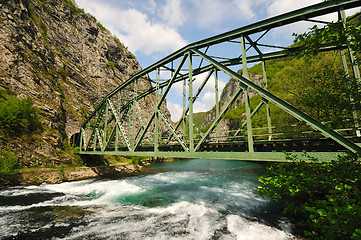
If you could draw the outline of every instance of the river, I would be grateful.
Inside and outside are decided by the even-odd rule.
[[[253,162],[198,159],[190,159],[156,164],[148,167],[142,175],[119,179],[98,179],[64,183],[52,185],[44,184],[37,186],[16,187],[0,190],[0,239],[7,239],[158,239],[192,239],[196,240],[207,239],[258,239],[292,239],[292,224],[281,214],[280,203],[257,195],[254,188],[258,186],[258,178],[264,169],[262,164]]]

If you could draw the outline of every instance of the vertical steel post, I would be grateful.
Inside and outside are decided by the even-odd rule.
[[[253,140],[252,127],[251,110],[249,96],[250,89],[248,86],[247,89],[244,95],[245,95],[245,99],[247,124],[248,146],[248,151],[250,152],[254,152],[254,144]],[[245,43],[245,38],[243,35],[241,38],[242,55],[243,71],[243,72],[242,76],[248,79],[249,79],[248,71],[247,66],[246,52]]]
[[[132,118],[131,120],[132,116],[132,103],[129,107],[128,116],[128,138],[130,142],[131,140],[131,122]]]
[[[217,119],[220,113],[219,96],[218,79],[218,70],[215,70],[215,93],[216,109],[216,117]],[[217,142],[219,142],[220,132],[220,126],[218,123],[217,128]]]
[[[267,123],[268,128],[268,132],[270,135],[268,136],[268,140],[271,141],[272,139],[272,127],[271,123],[270,106],[268,100],[266,104]],[[265,61],[262,61],[263,76],[264,84],[265,89],[268,90],[268,82],[266,72],[266,65]]]
[[[115,151],[117,152],[118,151],[119,139],[119,130],[118,125],[117,123],[115,127],[116,127],[115,145]]]
[[[107,132],[108,116],[108,103],[106,100],[105,113],[105,120],[103,134],[103,142],[105,143],[107,142],[106,140],[107,136]],[[103,150],[105,150],[104,148]]]
[[[131,148],[133,152],[135,150],[134,147],[136,139],[135,140],[136,134],[136,118],[135,113],[134,115],[132,121],[134,121],[132,127],[132,134],[133,136],[131,140]],[[134,83],[134,97],[133,104],[132,109],[133,107],[133,112],[136,113],[137,113],[137,108],[136,110],[137,102],[137,87],[138,79],[136,79]],[[138,124],[140,124],[139,122]]]
[[[85,129],[81,128],[79,135],[80,140],[79,138],[79,143],[80,153],[83,149],[83,138],[84,130]]]
[[[120,135],[118,124],[115,124],[116,130],[115,145],[115,151],[118,151],[119,139],[119,133]],[[117,111],[117,114],[119,114],[119,111],[121,103],[121,96],[122,95],[118,94],[118,101],[117,105],[118,107]]]
[[[187,138],[186,135],[187,137],[186,124],[186,79],[184,79],[183,84],[183,112],[181,121],[183,121],[183,130],[184,140],[188,139]]]
[[[192,62],[192,53],[189,53],[189,148],[190,152],[194,152],[193,129],[193,100],[194,102],[193,95],[193,81]]]
[[[158,107],[159,97],[159,68],[157,68],[156,73],[156,96],[155,113],[155,120],[154,137],[154,152],[157,153],[159,152],[159,111]]]
[[[361,88],[361,82],[359,66],[358,66],[354,51],[351,49],[349,45],[348,44],[348,49],[352,67],[354,76],[356,81],[359,88]],[[353,115],[354,125],[356,129],[356,135],[357,137],[361,137],[360,124],[358,119],[358,115],[355,109],[354,104],[354,99],[351,95],[350,97],[350,101],[352,105],[353,109]],[[344,49],[341,49],[340,52],[343,65],[345,73],[348,78],[350,78],[350,76],[347,63],[346,56]],[[346,22],[347,20],[344,9],[342,6],[339,10],[339,16],[342,21],[344,29],[345,28],[347,27]],[[347,36],[350,37],[352,36]]]

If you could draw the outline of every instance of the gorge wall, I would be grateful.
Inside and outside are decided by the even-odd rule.
[[[36,163],[40,165],[51,163],[57,163],[71,157],[63,151],[70,137],[79,130],[82,123],[107,94],[141,69],[133,54],[115,37],[99,23],[95,18],[76,7],[73,1],[69,0],[2,0],[0,4],[0,87],[7,90],[20,99],[31,98],[39,112],[43,126],[43,131],[35,136],[12,139],[0,138],[0,146],[13,149],[17,154],[23,165],[30,165]],[[143,81],[139,85],[149,85],[149,82]]]

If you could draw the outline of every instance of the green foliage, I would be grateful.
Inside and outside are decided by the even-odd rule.
[[[69,165],[67,166],[75,167],[84,166],[84,162],[79,154],[79,147],[74,147],[69,145],[67,140],[65,140],[63,141],[64,151],[72,158],[71,160],[64,163],[65,164]]]
[[[360,161],[353,157],[341,157],[336,161],[321,163],[314,159],[309,163],[302,161],[295,160],[290,163],[285,163],[273,164],[268,167],[266,173],[259,178],[260,182],[264,184],[257,189],[258,193],[274,198],[283,198],[286,202],[284,211],[298,221],[298,225],[304,229],[304,235],[310,239],[360,239],[361,205],[361,168]]]
[[[64,2],[68,4],[72,11],[79,13],[85,13],[84,10],[84,9],[78,7],[75,1],[76,0],[63,0]]]
[[[200,129],[205,119],[205,118],[209,112],[197,112],[199,113],[194,113],[193,118],[193,123]]]
[[[97,24],[99,28],[103,31],[108,31],[101,23],[97,21]]]
[[[62,164],[60,164],[58,168],[59,174],[59,175],[61,178],[61,180],[66,181],[67,179],[67,177],[65,173],[65,166]]]
[[[70,74],[70,69],[65,67],[60,67],[58,71],[58,73],[63,80],[65,80],[67,76],[71,75]]]
[[[106,66],[112,69],[113,70],[115,70],[115,66],[113,62],[112,61],[108,61],[106,64]]]
[[[33,177],[32,181],[34,182],[32,183],[39,183],[40,181],[39,177]]]
[[[38,109],[33,107],[33,101],[29,98],[20,100],[12,96],[5,96],[3,94],[1,99],[0,97],[0,132],[9,136],[16,135],[29,134],[42,129],[41,123],[38,114]]]
[[[130,158],[132,164],[137,165],[144,165],[143,161],[147,159],[147,157],[137,156],[132,156],[131,159]]]
[[[296,37],[294,41],[299,49],[293,53],[299,56],[305,55],[308,56],[316,55],[319,53],[319,49],[324,46],[336,46],[340,47],[344,45],[351,47],[354,51],[359,52],[361,49],[361,30],[360,21],[353,21],[344,23],[341,21],[334,23],[330,23],[321,28],[316,25],[311,28],[308,32],[301,34],[292,34]],[[359,14],[354,15],[353,18],[356,18]]]
[[[18,172],[17,167],[18,169],[18,159],[16,155],[11,151],[10,151],[3,149],[0,152],[0,180],[7,179],[11,179],[15,177]]]
[[[27,2],[25,3],[28,10],[28,14],[31,19],[32,19],[35,24],[35,25],[39,27],[41,31],[41,33],[45,40],[47,39],[47,36],[48,28],[45,24],[42,19],[42,16],[38,16],[37,12],[36,14],[35,6],[31,2]]]
[[[59,84],[55,86],[54,89],[56,91],[62,95],[63,97],[64,93],[64,92],[63,88],[61,84]]]

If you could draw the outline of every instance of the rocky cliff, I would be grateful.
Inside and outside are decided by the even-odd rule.
[[[18,98],[22,99],[30,97],[33,101],[35,107],[39,108],[44,130],[39,136],[14,140],[0,138],[0,145],[10,147],[16,151],[23,164],[27,163],[31,164],[36,163],[42,165],[50,162],[54,163],[68,157],[63,150],[68,140],[74,133],[78,132],[81,124],[93,109],[108,93],[141,69],[133,54],[116,38],[90,15],[75,6],[72,0],[1,0],[0,5],[0,87],[8,90]],[[150,84],[146,81],[139,84]]]

